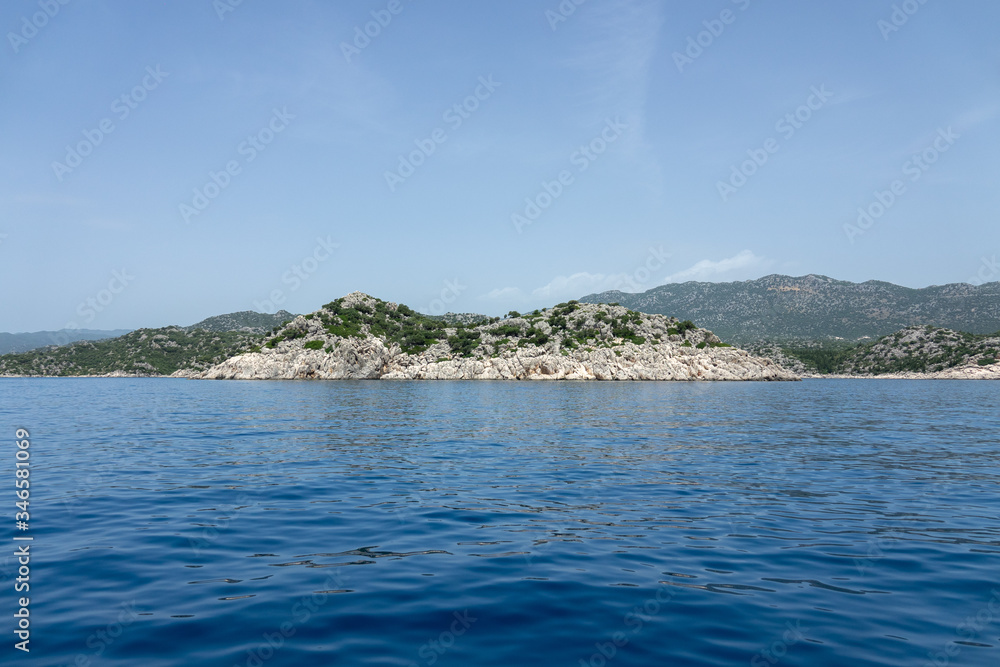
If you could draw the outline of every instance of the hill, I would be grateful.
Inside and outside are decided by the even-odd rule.
[[[119,374],[146,376],[169,375],[181,369],[204,369],[260,342],[264,337],[259,334],[236,332],[187,331],[179,327],[168,327],[157,329],[140,329],[117,338],[97,341],[80,341],[58,347],[52,346],[24,353],[0,356],[0,375],[69,376]]]
[[[782,348],[779,352],[788,360],[782,361],[773,350],[757,349],[761,353],[799,371],[844,375],[871,376],[906,373],[934,374],[965,368],[987,368],[991,371],[999,371],[1000,367],[992,368],[1000,359],[1000,332],[990,335],[982,335],[926,326],[918,326],[907,328],[872,342],[850,346],[819,346]]]
[[[275,327],[293,319],[296,315],[284,310],[280,310],[273,314],[260,313],[253,311],[243,311],[210,317],[183,329],[187,331],[198,330],[220,332],[238,331],[239,332],[264,334]]]
[[[236,356],[204,372],[184,375],[212,379],[528,379],[671,380],[779,380],[798,379],[767,359],[755,358],[726,344],[709,331],[667,316],[642,314],[616,305],[588,305],[572,301],[525,315],[513,314],[506,319],[490,318],[468,326],[422,315],[403,305],[387,302],[356,292],[327,304],[321,309],[276,329],[261,347]]]
[[[98,340],[117,337],[129,333],[129,329],[114,330],[64,329],[57,331],[44,331],[20,333],[0,333],[0,355],[14,353],[20,353],[47,346],[66,344],[80,340]]]
[[[913,325],[928,325],[984,335],[1000,330],[1000,282],[978,286],[955,284],[914,289],[879,281],[854,283],[817,275],[798,277],[771,275],[757,280],[726,283],[691,282],[659,286],[642,293],[607,292],[581,297],[583,303],[617,303],[640,312],[665,314],[696,321],[730,342],[743,345],[765,341],[777,342],[846,340],[860,341],[890,334]]]

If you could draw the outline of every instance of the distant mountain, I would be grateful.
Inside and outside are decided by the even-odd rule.
[[[866,376],[905,373],[940,373],[960,369],[990,368],[990,375],[1000,375],[1000,334],[980,335],[926,326],[913,326],[870,342],[851,345],[811,345],[803,347],[782,347],[768,343],[749,346],[750,351],[757,355],[769,357],[777,363],[800,375],[812,373]]]
[[[273,314],[260,313],[253,311],[243,311],[211,317],[188,327],[182,327],[186,331],[201,330],[205,331],[224,332],[232,331],[250,333],[267,333],[276,327],[295,318],[294,314],[284,310],[280,310]]]
[[[76,376],[83,375],[121,374],[154,376],[170,374],[180,369],[204,369],[260,343],[264,338],[262,334],[246,332],[215,332],[198,329],[188,331],[179,327],[166,327],[158,329],[139,329],[118,338],[94,341],[81,341],[58,347],[52,346],[25,353],[0,356],[0,375]]]
[[[295,318],[294,314],[283,310],[273,314],[244,311],[211,317],[188,327],[171,326],[155,329],[109,332],[80,330],[65,332],[39,332],[35,334],[0,334],[0,336],[37,336],[38,343],[31,348],[16,349],[0,357],[0,374],[63,376],[120,373],[132,375],[168,375],[180,369],[201,370],[261,343],[265,335]],[[81,334],[106,334],[84,338]],[[68,334],[63,339],[58,336],[63,333]]]
[[[693,320],[698,326],[710,329],[724,340],[742,345],[765,341],[845,340],[852,341],[877,338],[914,325],[928,325],[979,334],[988,334],[1000,331],[1000,282],[976,286],[962,283],[914,289],[879,281],[854,283],[817,275],[798,277],[771,275],[752,281],[721,283],[690,282],[664,285],[636,294],[613,291],[585,296],[578,300],[585,303],[618,303],[633,310]]]
[[[97,340],[113,338],[129,333],[128,329],[112,330],[65,329],[57,331],[43,331],[24,333],[0,333],[0,354],[20,353],[50,345],[61,345],[81,340]]]

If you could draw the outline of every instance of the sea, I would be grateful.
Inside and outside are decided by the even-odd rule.
[[[112,378],[2,378],[0,384],[5,547],[0,558],[0,665],[277,667],[318,665],[585,667],[656,665],[912,666],[1000,666],[1000,382],[815,379],[788,383],[333,381],[212,381]],[[17,481],[29,480],[28,506],[16,507]]]

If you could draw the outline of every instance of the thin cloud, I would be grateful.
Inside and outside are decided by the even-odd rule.
[[[567,61],[568,66],[583,71],[591,83],[583,91],[583,107],[588,113],[587,124],[600,124],[608,117],[618,116],[629,127],[621,142],[623,151],[640,166],[651,189],[659,196],[661,167],[645,135],[647,98],[650,85],[651,72],[664,19],[662,4],[654,0],[628,0],[623,2],[590,5],[580,18],[583,36],[577,54]]]
[[[732,257],[716,261],[708,260],[702,260],[687,269],[668,276],[664,282],[669,283],[692,281],[706,282],[723,278],[731,280],[742,279],[748,279],[751,275],[756,276],[771,265],[771,261],[756,255],[751,250],[745,250]]]

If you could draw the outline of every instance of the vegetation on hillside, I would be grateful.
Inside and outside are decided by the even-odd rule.
[[[775,342],[788,347],[802,346],[811,341],[838,342],[869,342],[913,325],[924,324],[987,335],[1000,329],[1000,282],[982,285],[956,284],[914,289],[877,281],[854,283],[816,275],[797,277],[771,275],[757,280],[726,283],[687,282],[662,285],[641,293],[607,292],[581,297],[580,302],[593,303],[616,301],[633,310],[689,318],[708,328],[724,339],[744,346],[765,341]]]
[[[193,325],[182,328],[187,331],[200,330],[220,332],[236,331],[262,334],[266,333],[274,327],[284,324],[294,319],[295,315],[285,310],[280,310],[272,314],[250,311],[242,311],[207,318]]]
[[[242,331],[212,331],[191,327],[185,328],[141,329],[116,339],[46,348],[26,354],[0,356],[0,374],[65,376],[122,373],[138,375],[169,375],[179,370],[199,371],[245,352],[304,349],[328,354],[336,352],[345,340],[379,341],[408,355],[427,354],[430,359],[481,358],[540,352],[565,355],[613,347],[620,356],[626,345],[657,345],[668,342],[687,348],[729,347],[710,332],[697,327],[693,322],[639,313],[615,304],[590,305],[571,300],[549,309],[523,314],[512,312],[503,318],[471,317],[467,323],[420,314],[408,307],[355,293],[328,303],[316,312],[279,323],[264,334]],[[250,326],[259,321],[251,322],[237,314],[211,319],[214,326]]]
[[[823,374],[874,375],[911,372],[926,373],[973,365],[992,365],[1000,359],[1000,332],[990,335],[981,335],[928,326],[916,326],[907,328],[872,342],[858,345],[819,344],[781,348],[783,354],[802,363],[806,370]],[[774,354],[768,354],[779,361]]]
[[[180,369],[202,370],[247,350],[260,343],[263,337],[258,334],[235,332],[187,331],[177,326],[158,329],[141,329],[117,338],[97,341],[82,341],[59,347],[52,346],[25,353],[0,356],[0,375],[78,376],[83,375],[100,375],[117,372],[140,375],[168,375]]]
[[[436,358],[493,356],[533,346],[565,354],[581,348],[611,347],[632,343],[637,345],[669,339],[701,348],[727,346],[710,333],[699,329],[690,321],[680,322],[672,318],[656,319],[665,323],[662,329],[651,329],[650,317],[614,304],[596,306],[570,301],[546,310],[538,310],[525,314],[512,311],[503,317],[469,316],[467,325],[453,318],[432,317],[415,312],[406,306],[387,302],[365,295],[354,294],[328,303],[321,310],[274,329],[266,339],[265,347],[274,349],[289,341],[305,340],[297,345],[333,353],[337,348],[339,339],[378,337],[388,346],[398,345],[401,351],[410,355],[422,354],[433,348]]]

